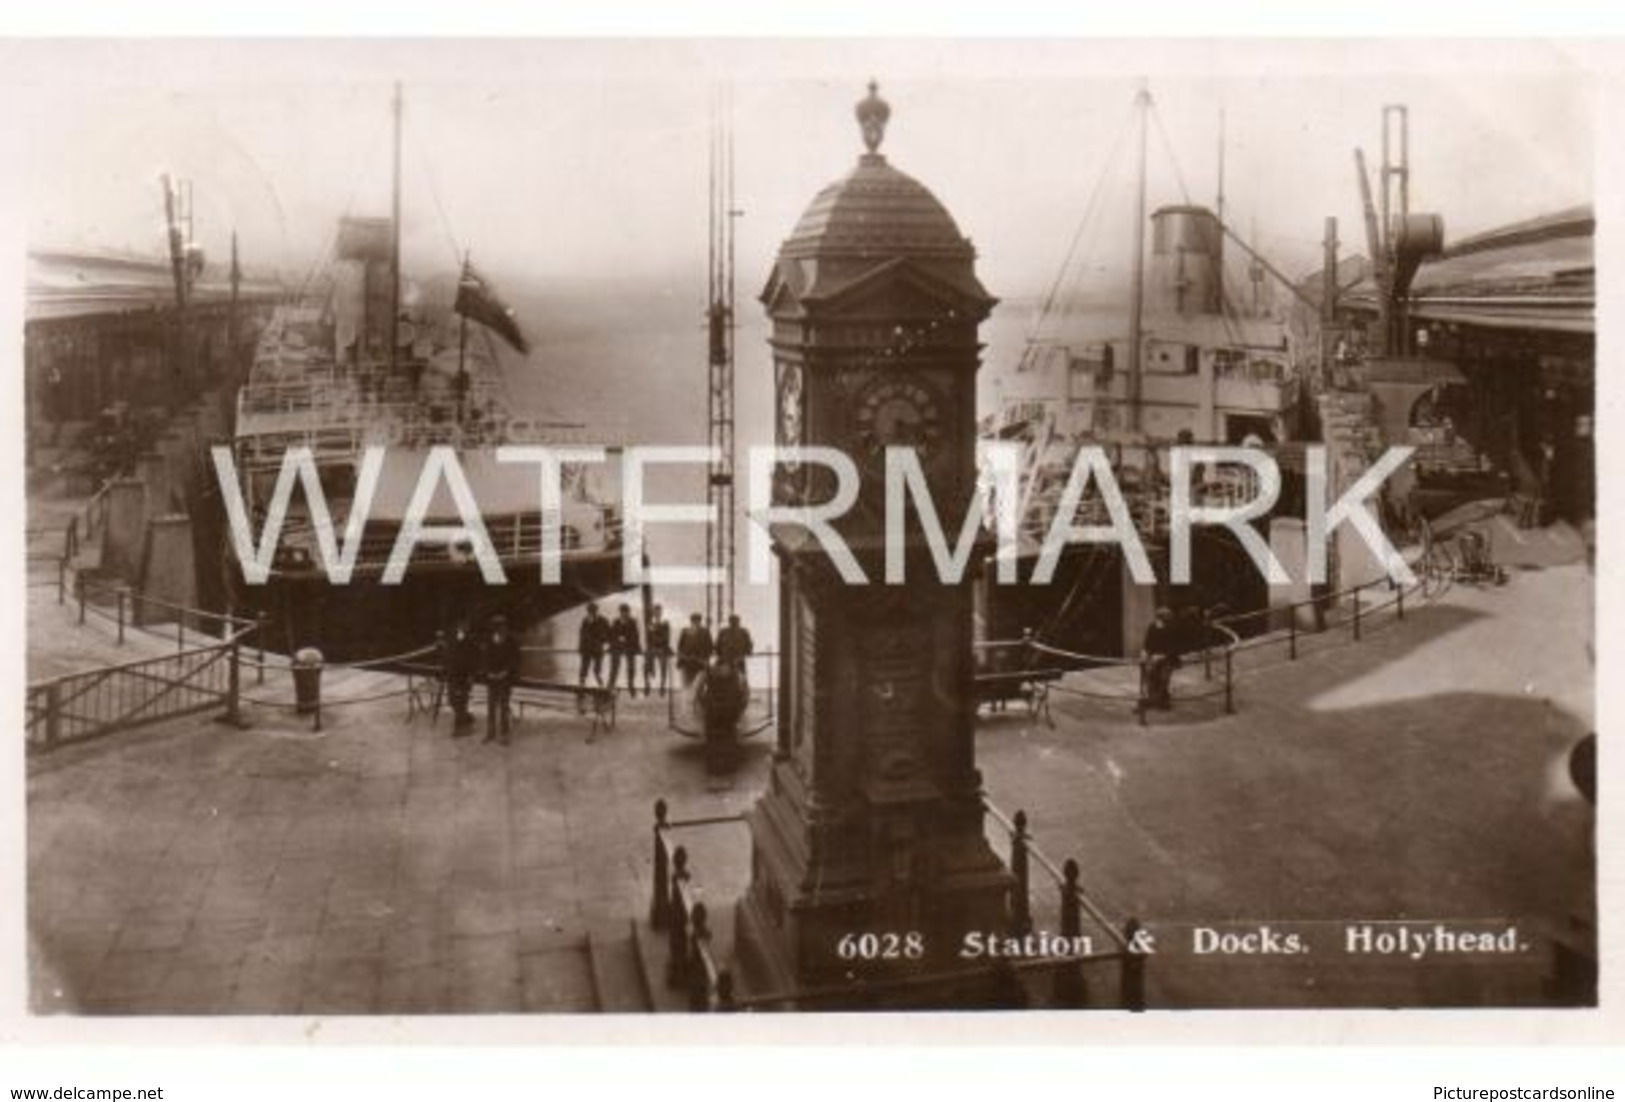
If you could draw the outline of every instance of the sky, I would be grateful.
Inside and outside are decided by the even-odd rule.
[[[1143,80],[1158,105],[1147,148],[1150,201],[1214,201],[1222,119],[1228,221],[1295,277],[1317,267],[1324,217],[1336,215],[1347,252],[1365,251],[1352,149],[1378,159],[1382,105],[1410,107],[1413,209],[1442,213],[1449,239],[1591,199],[1595,93],[1581,57],[1561,46],[1535,43],[1215,42],[597,42],[574,42],[37,44],[21,54],[21,111],[27,131],[21,200],[29,243],[96,246],[156,254],[164,250],[160,172],[194,181],[198,239],[212,258],[223,259],[235,228],[247,263],[298,275],[316,262],[340,213],[388,212],[390,84],[404,83],[403,220],[408,271],[451,269],[464,249],[493,274],[538,284],[690,286],[704,278],[708,112],[714,87],[725,83],[733,94],[740,295],[750,296],[764,280],[774,252],[818,189],[849,169],[862,149],[852,110],[872,75],[894,110],[883,153],[938,194],[979,249],[983,282],[1006,299],[1042,293],[1084,218],[1084,261],[1106,269],[1128,250],[1132,189],[1131,101]]]

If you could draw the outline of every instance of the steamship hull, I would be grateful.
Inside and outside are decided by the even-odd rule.
[[[434,643],[437,632],[464,616],[477,626],[500,614],[520,632],[580,604],[626,590],[620,550],[586,552],[563,563],[558,582],[542,582],[539,560],[532,558],[504,562],[505,583],[488,585],[475,563],[413,563],[398,584],[383,584],[377,572],[358,572],[349,584],[335,584],[320,572],[274,572],[264,585],[248,585],[234,566],[228,569],[232,605],[244,616],[263,620],[266,647],[287,654],[313,646],[328,660],[348,662],[374,660],[409,653]]]

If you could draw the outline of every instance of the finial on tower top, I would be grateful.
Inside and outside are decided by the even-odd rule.
[[[884,138],[885,129],[891,113],[891,109],[888,103],[878,95],[878,83],[872,79],[868,83],[868,96],[857,104],[855,114],[860,126],[864,142],[870,154],[876,154]]]

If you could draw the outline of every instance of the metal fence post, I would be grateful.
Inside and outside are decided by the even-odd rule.
[[[1081,935],[1081,914],[1079,876],[1079,866],[1075,860],[1068,858],[1063,867],[1064,881],[1060,889],[1060,935],[1067,945],[1075,944],[1074,940]],[[1082,963],[1063,963],[1055,973],[1054,993],[1057,1004],[1064,1008],[1077,1008],[1085,1005],[1086,989]]]
[[[686,849],[679,845],[672,855],[667,972],[666,977],[668,987],[677,988],[682,987],[686,978],[688,941],[687,934],[688,916],[682,900],[682,882],[688,878]]]
[[[227,704],[226,720],[235,726],[241,724],[240,701],[240,658],[238,642],[234,639],[229,642],[228,667]]]
[[[653,868],[653,886],[650,910],[650,925],[655,929],[664,929],[669,913],[669,883],[666,851],[662,834],[667,824],[667,806],[664,799],[657,799],[654,806],[655,822],[653,833],[654,839]]]
[[[256,627],[255,631],[257,650],[257,664],[256,683],[263,686],[265,675],[265,665],[266,649],[265,644],[267,620],[267,614],[261,610],[256,617]]]
[[[45,748],[54,747],[61,737],[61,716],[60,683],[53,681],[47,685],[46,695]]]
[[[1123,928],[1122,937],[1128,947],[1123,954],[1120,977],[1120,999],[1126,1009],[1137,1012],[1145,1009],[1144,984],[1145,956],[1135,947],[1142,923],[1136,918],[1130,918]]]
[[[1013,935],[1024,936],[1032,930],[1030,899],[1030,875],[1028,821],[1025,810],[1017,810],[1013,818],[1013,830],[1011,834],[1011,869],[1014,880],[1011,897],[1011,922]]]

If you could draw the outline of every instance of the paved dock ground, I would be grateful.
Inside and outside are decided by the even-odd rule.
[[[320,735],[284,709],[250,705],[247,730],[190,718],[30,758],[28,785],[28,916],[33,1003],[37,1012],[291,1014],[580,1011],[606,1007],[605,960],[628,960],[631,922],[646,911],[652,801],[665,796],[677,817],[725,814],[748,808],[765,775],[767,747],[759,738],[730,786],[708,782],[695,744],[666,731],[661,701],[626,703],[616,730],[588,742],[588,723],[569,713],[527,715],[510,748],[448,738],[448,720],[407,719],[403,700],[329,709]],[[1153,1005],[1443,1005],[1537,1001],[1545,958],[1433,967],[1310,959],[1227,962],[1193,958],[1178,945],[1190,925],[1223,920],[1341,924],[1349,920],[1508,919],[1528,931],[1562,924],[1591,907],[1591,816],[1562,780],[1563,753],[1590,726],[1589,577],[1571,554],[1515,571],[1504,588],[1459,588],[1353,645],[1330,640],[1296,663],[1257,663],[1239,682],[1237,715],[1209,705],[1154,715],[1144,728],[1122,704],[1056,695],[1054,728],[1018,713],[984,720],[978,755],[991,800],[1007,811],[1024,808],[1046,853],[1079,860],[1086,888],[1115,918],[1136,915],[1164,934],[1150,972]],[[700,886],[719,902],[738,894],[749,872],[743,828],[730,824],[685,832]],[[31,630],[42,640],[71,629],[51,601],[31,605]],[[335,677],[330,698],[388,687],[383,674]],[[1053,905],[1038,898],[1039,925],[1052,921]]]

